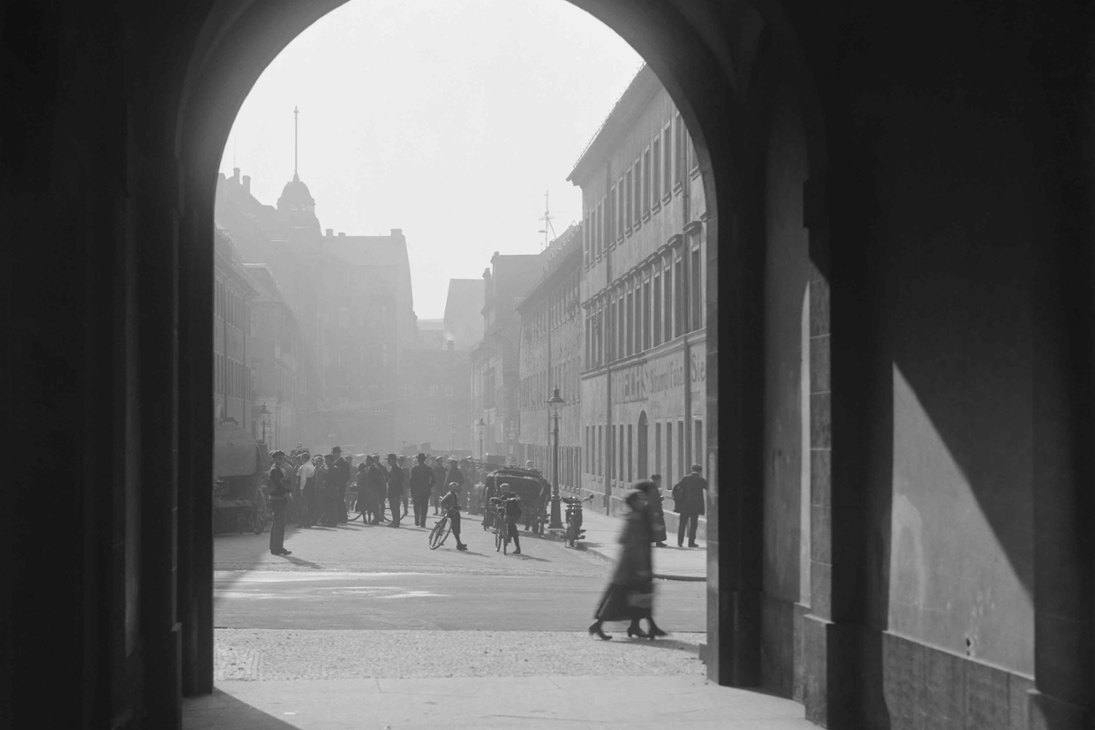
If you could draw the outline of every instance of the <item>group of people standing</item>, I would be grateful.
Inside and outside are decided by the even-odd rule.
[[[291,555],[284,547],[284,531],[287,520],[305,528],[319,526],[332,527],[350,522],[346,496],[351,488],[356,492],[356,509],[365,524],[387,524],[392,527],[399,527],[413,500],[415,525],[425,527],[431,496],[436,515],[449,485],[454,484],[458,492],[466,481],[457,461],[450,460],[446,469],[441,457],[435,457],[432,464],[428,464],[426,454],[419,454],[414,468],[408,468],[405,457],[387,454],[386,465],[378,455],[369,455],[355,467],[351,456],[343,457],[339,446],[334,446],[328,454],[313,456],[307,449],[297,448],[287,455],[279,449],[271,455],[273,462],[268,476],[269,494],[273,517],[269,551],[276,555]],[[391,516],[386,517],[385,506]]]
[[[603,631],[603,622],[628,621],[627,636],[653,639],[667,634],[656,623],[653,617],[654,584],[652,547],[666,547],[667,533],[660,489],[661,475],[653,475],[651,479],[639,481],[623,497],[629,510],[619,540],[622,546],[619,559],[610,582],[595,611],[595,620],[587,632],[604,640],[613,638]],[[699,465],[693,465],[688,476],[684,477],[672,490],[676,510],[679,514],[678,547],[682,547],[686,532],[689,540],[688,547],[699,547],[695,540],[698,518],[705,513],[707,483]],[[640,623],[644,618],[648,623],[648,631],[643,631]]]

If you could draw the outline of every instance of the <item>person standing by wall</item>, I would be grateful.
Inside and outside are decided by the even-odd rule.
[[[417,456],[418,463],[411,469],[410,484],[411,498],[413,502],[415,526],[426,527],[426,521],[430,496],[434,482],[434,475],[432,470],[426,463],[426,455],[420,452]]]
[[[387,457],[390,469],[387,482],[387,494],[389,507],[392,513],[392,518],[391,527],[400,527],[400,506],[403,496],[403,490],[404,474],[402,470],[398,465],[395,453],[390,453]]]
[[[705,499],[707,487],[707,482],[701,475],[702,469],[700,465],[693,465],[690,473],[674,486],[672,494],[675,502],[675,509],[680,515],[678,530],[678,547],[682,547],[687,525],[687,530],[689,542],[688,547],[698,547],[696,540],[696,533],[698,525],[698,517],[705,514]]]
[[[655,543],[655,547],[666,547],[667,531],[665,521],[663,503],[664,499],[661,490],[661,482],[662,478],[660,474],[655,474],[650,477],[650,482],[641,482],[636,486],[644,489],[647,498],[652,530],[652,538]]]
[[[285,519],[287,502],[291,497],[287,485],[284,470],[286,463],[286,457],[284,451],[278,450],[272,454],[273,462],[268,477],[270,502],[273,513],[273,519],[270,536],[270,551],[272,555],[282,556],[292,554],[284,546]]]

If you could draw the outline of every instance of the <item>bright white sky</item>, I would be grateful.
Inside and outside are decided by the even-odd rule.
[[[400,227],[408,240],[416,313],[421,319],[442,318],[449,278],[479,278],[493,253],[532,253],[541,249],[545,190],[549,192],[555,233],[581,218],[580,191],[565,180],[577,158],[642,63],[639,55],[607,26],[563,0],[354,0],[321,19],[297,38],[267,68],[244,103],[225,149],[221,170],[230,177],[234,164],[252,178],[251,191],[263,204],[273,205],[293,173],[293,107],[300,107],[299,175],[313,194],[321,227],[356,235],[378,235]]]

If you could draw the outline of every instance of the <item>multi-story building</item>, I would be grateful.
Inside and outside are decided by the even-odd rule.
[[[491,267],[484,270],[483,340],[471,351],[471,402],[470,435],[483,447],[484,455],[491,455],[514,463],[519,457],[518,425],[519,419],[518,397],[520,318],[515,310],[521,299],[542,275],[542,264],[537,254],[503,255],[496,252],[491,259]]]
[[[484,279],[450,279],[449,284],[444,315],[444,327],[446,339],[453,342],[456,350],[469,351],[482,341],[483,333]]]
[[[575,490],[580,487],[582,478],[581,461],[583,425],[581,415],[581,375],[583,368],[583,322],[580,303],[580,283],[583,265],[582,229],[580,225],[572,225],[541,253],[542,279],[531,288],[517,308],[521,321],[519,348],[519,438],[522,463],[530,460],[550,479],[554,479],[554,423],[548,402],[557,388],[564,403],[557,407],[559,435],[559,484],[562,489]]]
[[[692,463],[703,463],[706,391],[705,304],[705,196],[694,150],[681,116],[653,72],[645,65],[637,74],[567,178],[582,189],[584,226],[582,302],[585,335],[582,395],[584,488],[604,496],[604,507],[612,511],[618,503],[613,496],[632,481],[661,472],[668,486],[685,474]]]
[[[302,401],[307,418],[299,424],[300,441],[319,450],[334,445],[382,450],[396,447],[394,400],[398,397],[397,366],[402,349],[417,345],[407,245],[401,230],[393,228],[389,236],[349,236],[319,227],[314,197],[297,175],[285,186],[275,208],[261,203],[250,193],[250,178],[235,171],[231,178],[220,177],[217,190],[216,224],[230,231],[245,260],[265,263],[276,278],[281,298],[294,314],[300,328],[302,346],[298,363],[305,385]]]
[[[277,282],[266,264],[245,264],[248,272],[255,283],[257,294],[252,303],[251,331],[249,349],[253,374],[252,420],[249,426],[257,438],[265,439],[272,449],[290,450],[305,439],[301,426],[308,420],[307,383],[301,365],[302,337],[295,315],[283,299]]]
[[[400,450],[413,446],[415,450],[472,452],[472,441],[466,425],[470,417],[470,399],[471,365],[468,352],[456,350],[451,342],[441,347],[404,350],[399,369],[399,393],[395,400],[396,426],[396,443]]]
[[[214,261],[214,331],[213,354],[214,378],[213,411],[215,422],[230,420],[245,428],[250,428],[252,375],[248,349],[248,338],[251,319],[251,302],[258,293],[243,264],[241,256],[229,235],[219,228],[215,230]]]

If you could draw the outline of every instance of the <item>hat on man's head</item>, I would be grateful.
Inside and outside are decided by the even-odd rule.
[[[340,446],[336,446],[332,447],[331,452],[332,454],[336,453],[340,454],[341,450]]]
[[[699,464],[695,464],[691,466],[691,472],[695,473],[699,473],[702,472],[702,468]]]
[[[423,453],[419,453],[416,458],[419,462],[425,461],[426,457],[427,456]]]
[[[275,450],[271,455],[272,459],[284,458],[286,456],[284,451],[280,450]]]
[[[393,461],[397,459],[397,455],[393,453],[389,453],[387,457],[388,461]]]

